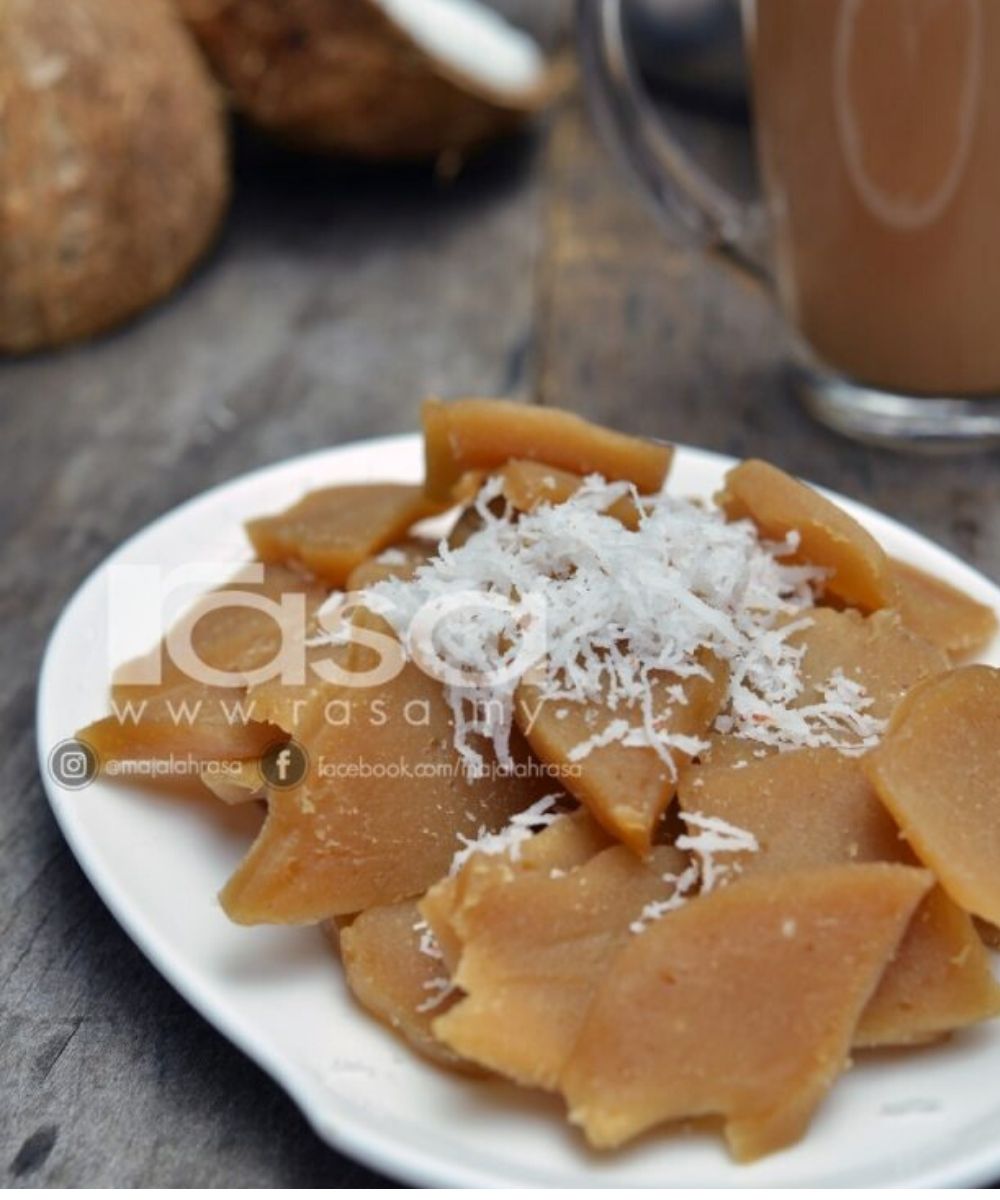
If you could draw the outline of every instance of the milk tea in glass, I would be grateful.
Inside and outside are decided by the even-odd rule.
[[[739,204],[701,170],[644,98],[623,31],[623,0],[580,0],[579,17],[585,76],[606,129],[612,129],[676,235],[726,254],[772,284],[787,318],[799,389],[814,414],[843,433],[906,448],[980,448],[1000,438],[1000,0],[745,0],[742,6],[750,75],[753,124],[763,186],[763,203],[756,208]]]

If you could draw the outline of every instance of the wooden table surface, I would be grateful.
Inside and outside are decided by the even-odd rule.
[[[448,186],[419,170],[362,170],[305,162],[248,143],[240,146],[236,207],[217,251],[180,294],[136,324],[95,344],[0,366],[0,535],[4,549],[0,596],[0,708],[8,754],[6,794],[0,815],[0,1170],[7,1185],[138,1186],[377,1186],[387,1182],[322,1145],[280,1090],[187,1006],[142,958],[96,897],[63,843],[46,806],[35,764],[33,707],[39,661],[48,632],[73,589],[121,540],[185,498],[242,472],[323,445],[415,428],[417,400],[426,392],[534,395],[632,431],[663,436],[737,455],[758,455],[871,504],[927,534],[1000,580],[1000,474],[996,455],[964,459],[909,459],[852,445],[816,427],[798,408],[783,379],[781,328],[767,300],[697,254],[670,248],[593,138],[577,104],[569,101],[538,136],[492,151]],[[706,147],[739,174],[747,161],[745,130],[706,133]]]

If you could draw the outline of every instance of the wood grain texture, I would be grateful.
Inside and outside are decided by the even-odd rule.
[[[11,1186],[377,1186],[386,1182],[323,1146],[279,1090],[190,1010],[144,961],[100,904],[70,857],[46,809],[34,763],[33,707],[39,657],[48,631],[75,584],[126,536],[192,494],[244,471],[318,446],[415,427],[417,397],[430,391],[538,394],[624,428],[679,439],[740,455],[758,454],[874,505],[924,531],[995,577],[1000,577],[1000,473],[997,458],[911,460],[852,446],[820,430],[799,412],[783,381],[780,326],[767,300],[694,252],[671,248],[597,145],[577,105],[566,105],[548,139],[499,148],[445,188],[420,171],[360,171],[292,159],[257,146],[242,146],[235,215],[215,256],[173,301],[117,335],[90,346],[0,366],[0,526],[5,568],[0,579],[0,715],[6,734],[6,801],[0,809],[0,1173]],[[720,164],[746,162],[745,134],[734,128],[705,142]]]

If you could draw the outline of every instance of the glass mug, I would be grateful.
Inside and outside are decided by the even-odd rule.
[[[622,150],[676,239],[720,252],[773,287],[791,330],[793,366],[798,391],[814,417],[853,438],[909,449],[977,449],[1000,444],[1000,0],[743,0],[743,27],[752,80],[752,105],[764,200],[744,205],[713,181],[674,138],[643,92],[624,31],[622,0],[578,0],[578,32],[584,78],[601,125]]]

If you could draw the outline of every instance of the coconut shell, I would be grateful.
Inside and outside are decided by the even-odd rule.
[[[219,225],[229,191],[224,119],[216,88],[172,10],[161,0],[3,0],[0,44],[0,352],[25,352],[93,335],[127,319],[171,291],[201,256]]]
[[[428,54],[372,0],[174,0],[238,111],[263,130],[302,148],[379,160],[428,160],[449,151],[461,152],[515,129],[548,99],[548,85],[524,94],[501,93],[472,78],[463,76]]]

